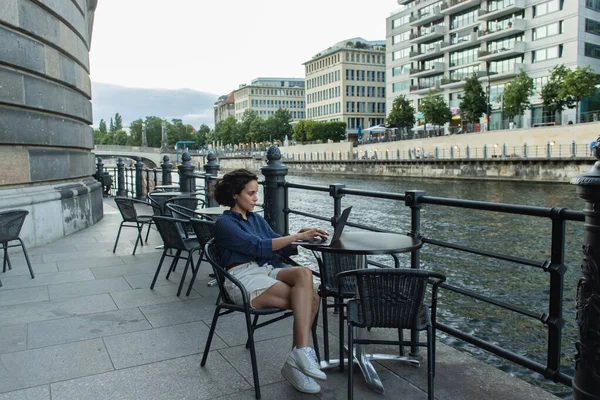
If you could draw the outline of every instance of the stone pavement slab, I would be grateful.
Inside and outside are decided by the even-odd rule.
[[[76,282],[48,285],[48,291],[51,300],[56,300],[77,297],[114,292],[131,290],[132,288],[126,280],[122,277],[115,277],[117,278],[98,279]]]
[[[3,394],[0,394],[0,400],[51,400],[50,394],[50,390],[49,385],[43,385],[45,386],[40,386],[12,392]]]
[[[38,286],[40,287],[35,287],[2,291],[0,293],[0,306],[6,306],[30,303],[49,300],[48,288],[44,286]]]
[[[0,327],[0,354],[8,353],[13,352],[24,350],[26,349],[27,339],[27,324],[18,324],[20,325],[15,325],[3,327]]]

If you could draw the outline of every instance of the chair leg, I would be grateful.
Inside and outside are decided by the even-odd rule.
[[[311,328],[312,334],[313,345],[316,355],[318,361],[320,364],[321,359],[319,347],[318,342],[317,332],[318,324],[319,310],[317,307],[317,314],[316,314]]]
[[[427,346],[428,350],[427,354],[428,358],[428,400],[434,400],[434,366],[435,362],[434,358],[435,358],[433,350],[435,346],[432,346],[432,341],[434,340],[432,337],[432,329],[429,325],[427,328]]]
[[[141,229],[140,224],[136,222],[137,230],[138,232],[132,255],[136,255],[135,254],[138,244],[139,241],[142,246],[143,246],[143,241],[141,237]]]
[[[19,241],[23,250],[24,255],[30,272],[31,278],[34,279],[35,277],[34,273],[32,269],[31,263],[25,246],[21,238],[18,238]]]
[[[168,272],[166,276],[167,281],[168,280],[170,276],[170,273],[175,270],[175,267],[178,262],[182,251],[180,250],[178,250],[175,255],[173,261],[172,261]]]
[[[347,399],[352,400],[353,398],[353,354],[352,356],[353,350],[353,338],[352,325],[349,321],[347,325],[348,334],[347,332],[348,338],[348,350],[350,353],[348,361],[348,394]],[[343,362],[340,362],[340,365],[343,365]]]
[[[145,238],[145,242],[147,243],[149,235],[150,230],[152,225],[152,222],[149,222],[148,225],[147,233]]]
[[[328,326],[327,300],[325,296],[321,298],[322,310],[323,332],[323,344],[325,361],[328,362],[330,361],[329,347]],[[340,355],[340,361],[343,357],[343,355]]]
[[[204,254],[204,249],[202,249],[195,269],[193,268],[192,267],[193,272],[191,280],[188,289],[185,296],[189,296],[191,292],[193,284],[194,284],[198,271],[205,253]]]
[[[403,342],[403,331],[402,329],[398,329],[398,338],[399,342]],[[402,344],[399,344],[399,354],[400,356],[404,356],[404,348]]]
[[[252,370],[253,374],[253,378],[255,389],[255,396],[257,400],[261,398],[257,364],[255,348],[253,337],[253,326],[251,326],[250,315],[246,312],[246,322],[248,333],[248,341],[250,346],[251,360]]]
[[[181,293],[185,279],[189,266],[189,265],[194,263],[193,256],[193,251],[190,251],[188,255],[182,276],[177,293],[178,298],[179,297]]]
[[[8,264],[8,269],[11,270],[12,268],[9,257],[8,252],[8,244],[9,243],[5,242],[3,243],[2,243],[4,251],[3,268],[3,272],[5,273],[7,269],[6,268]]]
[[[157,268],[152,282],[150,288],[153,289],[154,287],[161,268],[162,264],[164,260],[168,249],[164,249],[159,263]]]
[[[254,315],[254,316],[251,327],[253,333],[258,322],[258,315]],[[250,345],[251,335],[248,335],[248,338],[246,344],[246,349],[250,348]],[[252,336],[253,338],[253,335]]]
[[[208,337],[206,343],[203,355],[201,362],[201,366],[204,367],[206,363],[207,358],[210,348],[212,340],[214,334],[218,319],[221,307],[217,307],[215,310],[210,328]]]
[[[340,372],[344,372],[344,361],[343,363],[344,357],[344,308],[342,304],[337,308],[339,311],[339,346],[340,362],[339,366]],[[349,348],[348,351],[349,352],[348,357],[348,363],[349,365],[353,363],[353,352],[352,348]]]
[[[118,232],[115,242],[113,250],[113,253],[115,253],[116,249],[119,239],[121,231],[124,222],[125,221],[121,222]]]

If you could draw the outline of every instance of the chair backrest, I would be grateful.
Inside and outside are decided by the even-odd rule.
[[[184,239],[185,235],[180,223],[186,223],[187,221],[175,218],[162,216],[154,216],[153,220],[163,241],[165,248],[180,250],[186,250]]]
[[[152,192],[148,192],[148,198],[150,202],[150,203],[154,205],[153,209],[154,215],[159,216],[163,215],[164,213],[164,208],[165,210],[164,204],[168,199],[168,197],[158,196],[154,196],[153,193],[163,192],[161,191],[156,191]]]
[[[182,206],[188,209],[192,210],[196,210],[198,203],[198,198],[190,196],[177,196],[166,200],[164,209],[166,214],[168,212],[166,207],[170,204]]]
[[[363,322],[366,327],[397,328],[413,328],[421,325],[420,317],[428,282],[432,278],[438,281],[436,285],[446,280],[443,275],[424,270],[406,269],[377,268],[375,269],[364,269],[347,272],[343,275],[354,275],[356,280],[358,299]]]
[[[25,210],[12,210],[0,212],[0,243],[6,242],[18,239],[21,230],[26,217],[29,212]]]
[[[132,199],[124,197],[115,197],[115,202],[121,214],[124,221],[129,222],[136,222],[137,216],[137,212],[135,208],[134,202]]]
[[[226,303],[234,304],[234,302],[229,295],[224,287],[224,283],[226,279],[225,272],[225,268],[221,266],[219,261],[221,256],[218,246],[214,242],[214,237],[206,244],[205,249],[205,253],[207,258],[213,269],[215,276],[219,289],[221,296],[221,300]]]
[[[191,219],[190,222],[197,238],[200,244],[205,247],[208,242],[214,237],[214,228],[215,222],[211,221],[196,219]]]
[[[338,273],[356,269],[356,256],[349,254],[322,252],[320,257],[316,252],[315,255],[317,258],[319,266],[321,280],[321,284],[326,291],[337,295],[338,289],[335,277]],[[342,281],[342,290],[344,293],[355,292],[355,281],[352,279],[346,279]]]

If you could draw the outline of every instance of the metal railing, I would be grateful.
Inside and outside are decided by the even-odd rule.
[[[543,271],[550,275],[548,313],[535,311],[495,299],[485,294],[455,286],[449,283],[442,285],[445,290],[480,301],[541,322],[548,328],[546,347],[546,364],[544,364],[444,323],[438,321],[437,328],[446,333],[535,372],[542,374],[545,378],[570,386],[572,377],[562,372],[560,363],[563,327],[563,300],[565,265],[565,233],[566,221],[584,221],[584,214],[580,211],[574,211],[556,207],[548,208],[427,196],[423,191],[409,191],[403,194],[364,191],[347,188],[343,185],[317,186],[295,184],[283,181],[284,195],[285,233],[289,234],[289,215],[296,215],[335,223],[341,214],[341,201],[343,196],[348,195],[374,199],[375,198],[402,202],[405,206],[410,207],[411,221],[410,235],[421,239],[426,246],[445,248],[482,257],[505,261]],[[545,219],[551,221],[551,259],[537,260],[475,248],[430,237],[421,231],[421,208],[423,204],[524,216]],[[289,189],[330,193],[333,202],[334,215],[330,218],[300,211],[289,207]],[[361,224],[347,223],[348,226],[371,231],[401,233]],[[411,268],[420,268],[420,250],[411,252]],[[411,353],[418,354],[418,348],[414,348]]]

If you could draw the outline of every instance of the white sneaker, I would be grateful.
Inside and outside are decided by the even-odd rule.
[[[309,377],[323,381],[327,379],[326,374],[320,370],[320,366],[317,360],[314,350],[310,347],[296,348],[294,347],[287,359],[286,363]]]
[[[304,393],[313,394],[319,393],[321,389],[320,385],[313,379],[304,374],[286,362],[281,369],[281,373],[284,378],[295,388],[299,391]]]

